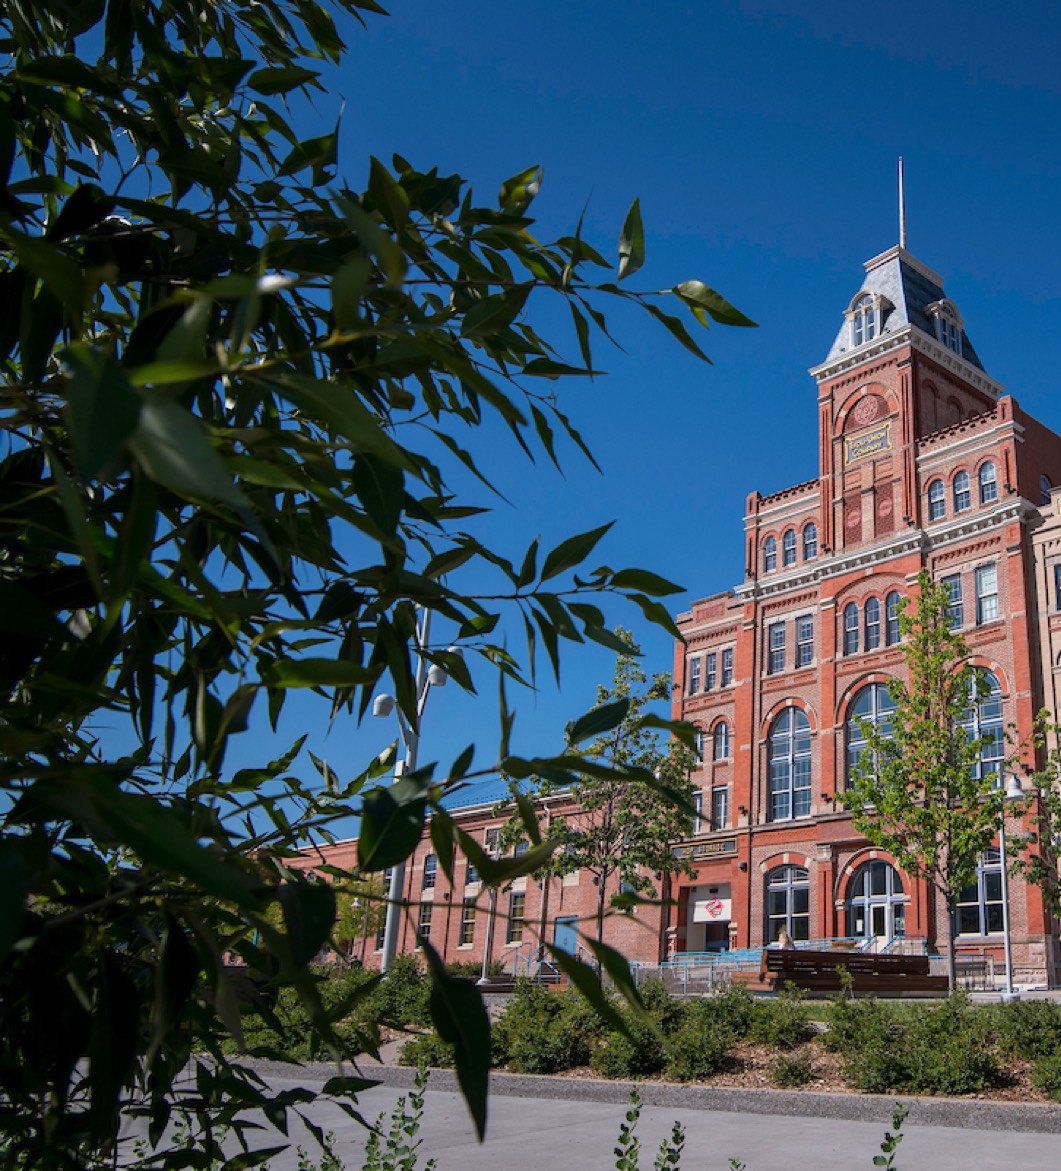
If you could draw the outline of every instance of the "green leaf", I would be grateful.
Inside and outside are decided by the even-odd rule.
[[[636,1045],[636,1041],[631,1035],[627,1023],[609,1000],[604,990],[598,975],[590,966],[577,959],[567,951],[552,944],[546,944],[555,963],[607,1024],[618,1031]]]
[[[396,534],[401,516],[405,497],[403,472],[391,463],[367,454],[362,454],[355,460],[351,475],[351,481],[358,499],[365,511],[384,537],[392,537]]]
[[[248,77],[247,84],[259,93],[268,96],[280,93],[287,93],[294,89],[302,88],[320,76],[318,71],[296,66],[287,66],[283,67],[269,67],[256,70]]]
[[[409,217],[409,199],[407,194],[378,159],[371,156],[368,189],[368,195],[376,209],[382,216],[384,220],[393,230],[398,231],[405,225]]]
[[[611,730],[619,726],[628,713],[630,705],[630,697],[623,697],[595,708],[581,716],[568,727],[566,734],[569,745],[575,745],[587,739]]]
[[[6,841],[0,839],[0,963],[18,937],[26,909],[27,890],[24,870],[20,854]]]
[[[58,248],[41,238],[26,236],[0,218],[0,239],[5,240],[22,264],[63,306],[76,334],[80,335],[82,314],[85,306],[86,288],[83,271],[79,265]]]
[[[512,323],[522,310],[533,286],[528,283],[513,287],[500,294],[489,296],[475,303],[466,313],[461,324],[462,336],[475,338],[496,334]]]
[[[602,941],[587,939],[587,944],[610,979],[613,985],[630,1005],[640,1013],[644,1013],[644,1006],[627,961],[622,954]]]
[[[117,469],[125,443],[136,429],[140,420],[143,400],[131,386],[123,370],[107,355],[87,345],[77,345],[66,348],[60,356],[71,373],[66,388],[68,425],[70,429],[75,463],[83,481],[94,481]]]
[[[421,787],[410,781],[399,781],[389,786],[373,789],[365,795],[362,805],[360,834],[358,841],[358,858],[360,870],[367,873],[382,871],[403,861],[411,855],[422,837],[426,812],[426,798]]]
[[[643,264],[645,257],[645,243],[639,203],[639,199],[635,199],[628,212],[619,240],[619,259],[618,280],[622,280],[637,271]]]
[[[542,166],[537,164],[527,168],[503,182],[499,194],[499,207],[508,214],[518,215],[525,211],[539,191],[544,172]]]
[[[590,554],[602,538],[609,530],[614,522],[564,540],[547,555],[543,564],[540,580],[544,582],[582,563]]]
[[[639,716],[633,725],[638,728],[645,728],[656,729],[668,732],[687,747],[694,748],[698,731],[695,725],[683,720],[670,720],[651,713]]]
[[[309,964],[319,952],[329,937],[336,915],[336,899],[331,885],[325,882],[301,880],[281,883],[278,892],[293,967],[297,970]]]
[[[30,637],[69,637],[69,632],[51,607],[34,593],[11,580],[0,578],[0,633]]]
[[[691,306],[698,306],[706,310],[712,318],[721,324],[744,327],[758,327],[756,323],[738,310],[719,294],[698,280],[689,280],[678,285],[672,290],[678,297]]]
[[[305,658],[301,659],[285,659],[274,661],[261,671],[263,682],[272,687],[291,688],[322,687],[352,687],[374,682],[380,675],[379,667],[364,667],[350,661],[324,658]]]
[[[683,588],[656,574],[646,570],[630,568],[619,571],[611,576],[610,585],[616,589],[631,589],[657,596],[665,596],[683,592]]]
[[[433,947],[425,940],[422,945],[431,978],[429,1005],[432,1022],[441,1040],[453,1046],[457,1079],[481,1141],[485,1138],[487,1115],[487,1100],[491,1053],[489,1018],[480,991],[471,980],[452,976]]]

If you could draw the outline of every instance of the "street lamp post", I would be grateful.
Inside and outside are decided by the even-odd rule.
[[[1019,995],[1013,987],[1013,971],[1010,918],[1009,913],[1009,893],[1005,822],[1006,812],[1005,801],[1022,797],[1021,778],[1013,772],[1006,775],[1006,787],[1000,817],[1000,852],[1004,946],[1006,985],[1000,999],[1004,1004],[1019,999]]]
[[[395,780],[414,772],[417,766],[421,722],[430,688],[444,686],[448,677],[441,666],[429,663],[424,654],[430,628],[431,610],[426,608],[421,611],[415,634],[417,658],[416,689],[416,726],[410,725],[397,707],[393,696],[386,694],[377,695],[373,703],[373,715],[381,719],[396,713],[404,749],[404,759],[398,762],[395,768]],[[381,971],[384,975],[390,970],[396,957],[404,891],[406,867],[404,859],[392,868],[385,919],[383,951],[381,959]]]

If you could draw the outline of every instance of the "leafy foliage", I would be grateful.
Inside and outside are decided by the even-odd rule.
[[[455,486],[471,471],[488,493],[479,453],[503,428],[526,454],[558,462],[558,440],[589,450],[562,407],[557,380],[593,371],[591,341],[608,333],[603,304],[639,306],[699,353],[683,322],[625,283],[645,257],[640,214],[627,218],[617,272],[579,233],[541,244],[529,213],[542,176],[533,166],[502,185],[497,206],[479,206],[461,176],[372,159],[363,191],[340,177],[337,127],[306,138],[298,121],[345,50],[339,26],[383,12],[374,0],[221,0],[217,3],[41,0],[0,10],[0,261],[3,448],[0,452],[0,817],[0,1120],[7,1162],[47,1166],[112,1153],[122,1108],[144,1111],[155,1143],[179,1098],[211,1126],[243,1127],[243,1108],[260,1107],[280,1126],[304,1096],[272,1093],[227,1054],[250,1011],[284,1034],[268,1003],[278,988],[295,990],[317,1049],[348,1058],[360,1042],[335,1027],[345,1008],[324,1002],[307,964],[333,937],[335,887],[286,865],[298,847],[328,837],[331,819],[358,812],[373,844],[351,879],[360,883],[410,852],[430,817],[441,838],[457,836],[440,802],[448,785],[503,764],[516,776],[542,767],[575,780],[587,764],[571,750],[532,764],[511,756],[505,684],[532,682],[541,652],[558,672],[561,645],[615,642],[600,605],[617,593],[672,631],[661,597],[677,588],[647,571],[585,567],[608,526],[564,539],[552,550],[487,548],[473,533],[483,503]],[[500,746],[488,766],[473,774],[470,747],[442,784],[429,763],[387,790],[371,788],[393,773],[393,751],[344,773],[308,752],[317,779],[304,780],[300,742],[273,762],[227,768],[230,739],[267,720],[275,727],[291,691],[319,694],[334,714],[361,719],[385,679],[410,727],[416,725],[416,650],[470,691],[473,661],[500,674]],[[579,357],[569,361],[533,327],[530,316],[545,298],[559,299],[571,320]],[[459,1032],[469,990],[433,966],[433,1019]],[[458,1044],[458,1068],[484,1126],[483,1029]],[[668,294],[702,320],[738,321],[732,306],[686,282]],[[417,614],[437,614],[449,638],[417,649]],[[525,654],[504,633],[506,612],[525,624]],[[360,1082],[339,1075],[326,1090],[345,1099]]]
[[[904,599],[899,616],[903,655],[910,681],[890,679],[889,690],[896,707],[890,716],[891,735],[866,720],[861,725],[867,743],[855,768],[851,786],[840,795],[857,829],[873,843],[890,851],[907,874],[925,879],[942,896],[946,904],[950,988],[955,989],[954,912],[961,890],[975,880],[978,856],[991,846],[997,837],[1005,791],[982,774],[979,763],[992,738],[969,736],[964,723],[971,702],[981,694],[982,685],[963,639],[952,630],[948,617],[949,595],[946,586],[936,586],[922,569],[914,612],[910,613]]]

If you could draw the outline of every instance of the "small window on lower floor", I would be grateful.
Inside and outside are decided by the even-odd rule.
[[[984,935],[1001,933],[1003,929],[1002,880],[1000,851],[996,848],[990,848],[979,857],[976,880],[960,892],[956,908],[956,935]]]
[[[470,899],[463,902],[460,932],[460,945],[465,946],[473,944],[474,940],[477,907],[474,899]]]
[[[510,900],[507,933],[507,944],[521,942],[523,937],[525,905],[525,893],[513,891],[510,896]]]
[[[420,904],[417,931],[417,935],[421,938],[425,939],[429,937],[431,928],[433,908],[433,904],[429,902]]]

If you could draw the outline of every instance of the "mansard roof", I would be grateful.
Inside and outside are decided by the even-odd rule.
[[[935,340],[937,336],[930,309],[942,302],[950,308],[952,317],[954,308],[944,292],[941,277],[901,247],[895,247],[866,262],[866,277],[858,293],[852,300],[851,307],[866,294],[881,298],[883,312],[879,333],[871,340],[877,343],[911,325]],[[856,349],[849,320],[845,319],[823,365],[850,354]],[[961,357],[969,364],[983,371],[983,367],[958,317],[958,324],[961,329]]]

